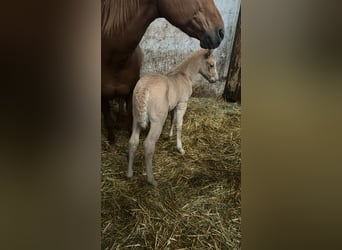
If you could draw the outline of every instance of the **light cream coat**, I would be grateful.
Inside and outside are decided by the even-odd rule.
[[[153,185],[157,185],[152,172],[152,160],[155,149],[155,143],[158,140],[169,111],[172,111],[171,126],[169,136],[173,136],[173,128],[176,123],[177,135],[176,141],[177,147],[181,154],[186,153],[182,147],[181,136],[183,117],[186,111],[188,101],[192,93],[192,82],[194,77],[199,73],[210,82],[215,82],[218,78],[215,59],[211,51],[201,49],[189,55],[182,63],[177,66],[166,75],[155,74],[142,77],[136,85],[133,94],[133,121],[132,134],[129,141],[129,161],[127,175],[128,179],[133,176],[133,165],[136,152],[139,142],[139,137],[141,129],[146,129],[149,122],[150,124],[150,130],[144,142],[145,160],[147,175],[147,181]]]

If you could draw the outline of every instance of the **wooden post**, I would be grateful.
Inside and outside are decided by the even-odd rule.
[[[240,7],[238,20],[235,35],[233,47],[228,71],[227,80],[223,94],[223,98],[228,102],[237,102],[241,103],[241,7]]]

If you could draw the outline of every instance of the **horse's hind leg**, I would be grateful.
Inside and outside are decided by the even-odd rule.
[[[187,108],[187,103],[180,103],[177,105],[176,112],[176,122],[177,136],[176,140],[177,148],[182,155],[186,152],[185,151],[182,146],[181,137],[183,121],[183,118]]]
[[[111,114],[111,110],[109,100],[101,100],[101,108],[103,115],[104,122],[107,132],[107,137],[110,144],[113,144],[115,140],[114,134],[113,129],[114,131],[114,121]]]
[[[130,178],[133,176],[133,166],[136,153],[139,143],[140,128],[134,118],[133,120],[133,127],[131,136],[129,142],[129,160],[127,173],[127,177]]]
[[[165,119],[161,122],[151,122],[150,129],[149,133],[144,142],[145,158],[146,169],[147,175],[147,181],[151,184],[155,186],[157,185],[157,183],[154,178],[152,166],[152,160],[155,150],[155,145],[160,136],[163,126]]]

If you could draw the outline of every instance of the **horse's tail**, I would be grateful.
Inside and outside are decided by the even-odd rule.
[[[147,127],[149,121],[147,109],[147,105],[149,97],[149,92],[147,88],[139,88],[135,93],[134,98],[135,104],[136,118],[139,125],[141,127],[144,129]]]

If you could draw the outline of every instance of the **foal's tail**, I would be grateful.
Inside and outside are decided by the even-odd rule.
[[[144,88],[140,88],[135,92],[133,96],[135,104],[135,109],[136,117],[135,117],[140,127],[144,129],[147,127],[149,121],[147,109],[147,105],[149,97],[149,93],[148,89]]]

